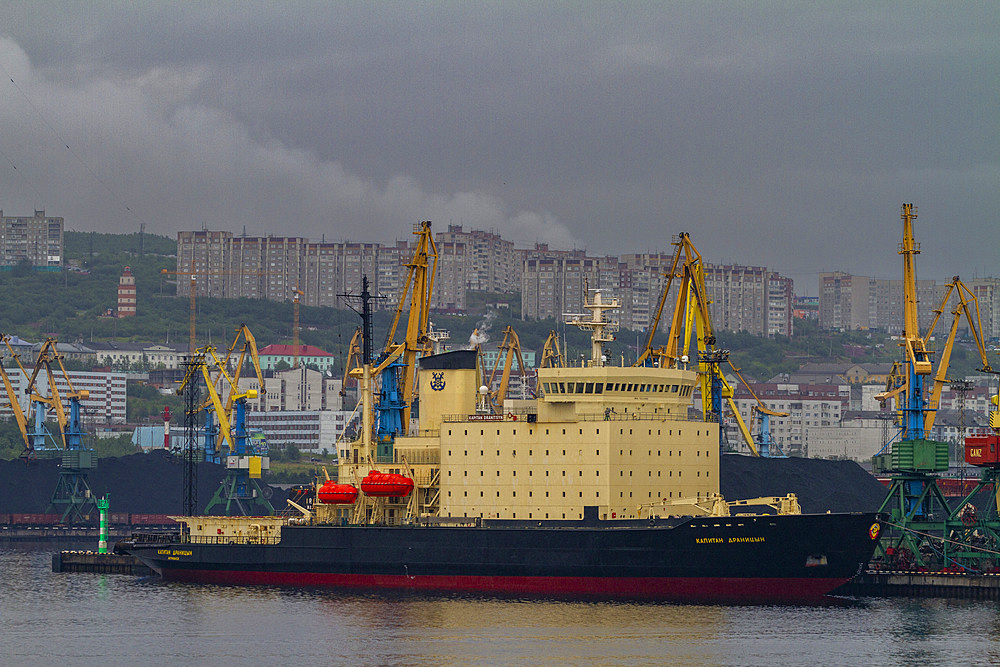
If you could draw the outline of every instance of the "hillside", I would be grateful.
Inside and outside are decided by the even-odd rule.
[[[175,240],[149,234],[143,235],[141,258],[139,234],[124,235],[66,232],[66,256],[75,269],[59,273],[35,272],[24,266],[0,272],[0,287],[8,297],[0,303],[0,330],[34,341],[51,334],[65,341],[111,340],[183,343],[188,338],[189,300],[175,297],[176,282],[160,270],[175,270]],[[742,332],[718,332],[718,346],[732,351],[732,360],[749,378],[766,379],[782,372],[792,372],[806,362],[843,363],[890,362],[899,357],[899,347],[884,334],[876,332],[829,332],[819,330],[814,322],[796,321],[796,336],[768,339]],[[197,300],[197,327],[198,343],[228,344],[242,322],[249,325],[260,345],[292,342],[292,304],[243,299],[229,300],[202,298]],[[479,311],[465,316],[434,315],[435,327],[451,331],[453,347],[461,347],[475,328],[491,337],[487,347],[500,343],[504,326],[513,325],[525,350],[539,350],[550,330],[556,329],[568,339],[568,359],[575,360],[590,350],[587,335],[551,320],[526,322],[516,319],[515,310],[486,311],[486,303],[498,300],[497,295],[471,294],[468,302]],[[343,360],[359,318],[351,310],[301,306],[301,343],[315,345]],[[121,320],[103,315],[116,306],[117,280],[127,264],[137,279],[138,317]],[[643,344],[646,336],[623,328],[609,346],[612,359],[634,360],[637,344]],[[952,378],[973,373],[978,364],[977,356],[965,346],[958,346],[952,355]],[[376,349],[380,349],[392,312],[380,311],[375,317]],[[503,295],[502,299],[518,304],[516,295]],[[658,334],[656,344],[665,343],[665,333]]]

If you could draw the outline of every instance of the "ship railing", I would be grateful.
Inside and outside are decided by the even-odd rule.
[[[558,421],[637,421],[675,422],[702,421],[690,418],[685,414],[670,414],[648,411],[636,412],[613,411],[609,409],[605,411],[590,413],[577,413],[571,419]],[[530,424],[537,423],[537,413],[527,413],[509,412],[502,415],[488,415],[486,419],[480,415],[458,414],[442,415],[442,422],[453,423],[466,423],[485,424],[504,421],[523,422]]]
[[[145,544],[174,543],[179,541],[183,538],[179,532],[166,533],[161,532],[157,533],[132,533],[128,540],[135,544]]]
[[[398,464],[402,463],[401,457],[405,457],[406,461],[410,464],[436,464],[440,462],[440,452],[429,449],[396,449],[391,456],[381,455],[375,457],[375,464]]]
[[[280,543],[280,537],[271,536],[267,537],[224,535],[208,535],[202,536],[197,535],[193,536],[185,536],[184,542],[195,544],[230,544],[247,545],[276,544]]]

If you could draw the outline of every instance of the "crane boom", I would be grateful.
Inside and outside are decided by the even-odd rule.
[[[924,432],[928,432],[933,428],[944,385],[948,383],[947,373],[959,323],[964,314],[972,336],[976,343],[982,364],[981,372],[990,373],[994,372],[988,360],[981,332],[981,320],[977,297],[961,280],[959,276],[954,276],[946,291],[945,295],[924,338],[925,345],[929,342],[938,321],[954,291],[957,303],[952,312],[952,323],[939,360],[928,402],[928,408],[924,416]],[[972,314],[974,308],[975,318]]]
[[[10,379],[1,361],[0,362],[0,374],[11,409],[25,445],[25,455],[29,456],[33,450],[33,444],[28,434],[28,423]],[[6,346],[12,356],[15,360],[22,373],[26,378],[26,373],[21,365],[17,354],[14,351],[10,343],[10,336],[6,334],[0,334],[0,338]]]
[[[508,387],[514,358],[517,359],[519,372],[523,375],[525,368],[521,351],[519,339],[512,327],[508,326],[504,329],[504,338],[498,346],[499,352],[487,384],[491,389],[498,372],[500,372],[500,383],[496,391],[490,391],[490,401],[495,413],[502,410]],[[503,369],[500,371],[501,353],[505,353],[503,361]]]

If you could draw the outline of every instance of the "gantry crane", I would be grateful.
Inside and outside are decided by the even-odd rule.
[[[418,237],[412,259],[407,263],[408,275],[391,324],[388,330],[384,347],[376,365],[370,368],[370,377],[379,381],[378,400],[373,409],[378,413],[377,419],[371,418],[377,426],[377,443],[376,462],[393,458],[393,443],[396,436],[407,432],[415,396],[416,364],[418,355],[429,353],[433,348],[433,341],[428,337],[430,306],[438,255],[431,231],[431,221],[425,221],[415,225],[413,233]],[[408,305],[406,335],[401,343],[395,342],[398,325]],[[362,367],[350,370],[351,377],[362,378],[367,365],[363,362]],[[362,335],[362,344],[368,349],[368,343]],[[379,298],[368,294],[368,300]],[[367,277],[363,282],[367,292]]]
[[[73,522],[87,519],[89,510],[96,509],[95,500],[87,481],[87,471],[97,466],[97,459],[92,450],[84,445],[80,401],[90,396],[88,391],[75,389],[62,361],[62,355],[58,352],[56,339],[48,338],[39,351],[34,368],[28,380],[28,392],[31,398],[36,431],[32,435],[36,444],[48,434],[43,424],[48,410],[55,414],[59,432],[58,444],[62,452],[62,464],[60,470],[60,477],[50,503],[50,508],[61,511],[60,522]],[[53,365],[58,369],[58,378],[67,388],[64,397],[60,392],[57,382],[57,373]],[[38,380],[43,373],[46,379],[46,386],[44,391]],[[64,398],[69,404],[68,414],[64,404]]]
[[[241,325],[233,344],[229,349],[224,361],[219,358],[214,347],[206,346],[195,351],[185,377],[177,391],[181,396],[189,383],[204,381],[208,394],[208,400],[198,408],[205,411],[205,460],[225,463],[227,472],[217,491],[205,509],[205,513],[211,513],[216,506],[223,506],[226,515],[236,511],[243,515],[251,515],[255,505],[272,515],[274,510],[269,501],[270,489],[258,482],[261,472],[269,467],[269,457],[267,451],[257,451],[251,443],[250,434],[246,426],[247,402],[259,394],[254,388],[241,393],[238,387],[239,375],[249,353],[262,389],[263,380],[256,352],[255,340],[246,325]],[[235,368],[231,374],[227,367],[229,361],[236,358],[235,351],[242,336],[244,342]],[[229,387],[225,404],[216,386],[224,380]],[[217,436],[221,436],[223,444],[219,444]]]
[[[948,502],[937,483],[937,474],[949,468],[949,444],[928,439],[943,386],[947,381],[947,368],[959,320],[964,313],[980,353],[983,371],[991,372],[979,328],[978,305],[975,296],[958,278],[954,278],[928,332],[922,336],[918,328],[915,259],[921,247],[914,239],[913,224],[918,212],[912,204],[902,204],[903,238],[898,251],[903,257],[904,325],[902,340],[903,359],[895,364],[886,391],[876,397],[882,401],[896,399],[900,425],[899,439],[888,444],[874,459],[875,469],[891,472],[889,491],[879,511],[889,514],[876,555],[892,568],[951,566],[975,569],[1000,566],[997,555],[1000,544],[1000,524],[995,511],[991,517],[979,517],[971,500],[987,486],[997,487],[1000,477],[983,452],[970,463],[984,466],[981,484],[957,507]],[[932,385],[928,386],[933,370],[929,345],[931,335],[953,292],[958,303],[953,310],[953,322]],[[1000,496],[995,503],[1000,508]],[[969,444],[965,454],[969,458]]]
[[[725,431],[722,425],[724,400],[728,405],[742,437],[753,455],[758,456],[760,452],[734,401],[734,391],[721,370],[721,366],[729,361],[729,350],[716,348],[716,339],[711,321],[702,258],[691,241],[689,233],[681,232],[672,242],[675,248],[670,268],[665,275],[667,279],[654,316],[644,350],[639,355],[635,365],[656,365],[666,368],[676,367],[680,363],[688,363],[693,338],[699,366],[703,419],[720,423],[719,435],[720,447],[724,445]],[[676,279],[678,289],[666,345],[654,349],[653,342],[671,288]]]

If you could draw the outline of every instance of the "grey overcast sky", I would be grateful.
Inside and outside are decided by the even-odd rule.
[[[706,261],[764,265],[796,278],[796,292],[816,294],[816,273],[833,269],[883,277],[899,277],[900,203],[918,205],[919,278],[1000,275],[1000,11],[996,2],[271,2],[82,2],[0,1],[0,206],[6,215],[30,214],[36,208],[65,218],[67,229],[85,231],[174,233],[203,227],[249,233],[387,242],[410,237],[411,224],[421,220],[496,231],[524,248],[538,241],[599,255],[670,250],[671,235],[687,230]]]

